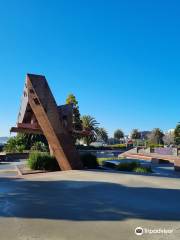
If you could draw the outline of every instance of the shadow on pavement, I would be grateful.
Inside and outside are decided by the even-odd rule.
[[[39,219],[52,219],[61,220],[84,221],[118,221],[125,220],[129,218],[158,220],[165,221],[175,221],[180,220],[180,209],[179,205],[180,201],[180,189],[166,189],[142,187],[129,187],[118,184],[105,182],[91,181],[30,181],[12,178],[0,178],[0,217],[34,218]]]

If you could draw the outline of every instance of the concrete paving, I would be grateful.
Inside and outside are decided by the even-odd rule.
[[[97,171],[69,171],[54,173],[29,175],[24,179],[16,177],[5,177],[1,176],[0,181],[0,239],[5,240],[93,240],[129,240],[137,239],[180,240],[180,178],[175,178],[155,176],[145,176],[132,174]],[[136,236],[134,232],[135,228],[139,226],[150,230],[159,229],[166,229],[174,232],[167,234],[152,234],[148,233],[141,236]]]

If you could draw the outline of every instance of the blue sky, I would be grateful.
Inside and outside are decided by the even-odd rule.
[[[71,92],[75,94],[79,102],[81,114],[89,114],[95,117],[100,124],[108,130],[111,135],[115,129],[120,128],[127,133],[133,128],[144,130],[159,127],[164,130],[173,128],[180,119],[179,97],[180,81],[180,1],[153,0],[149,1],[139,0],[128,0],[124,1],[112,0],[25,0],[0,0],[0,84],[1,88],[0,99],[0,136],[9,136],[9,130],[16,122],[25,76],[27,72],[31,73],[44,74],[47,78],[58,103],[64,103],[67,95]]]

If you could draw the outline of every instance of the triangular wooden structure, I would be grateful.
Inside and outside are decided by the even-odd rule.
[[[31,74],[27,74],[26,81],[23,94],[18,120],[17,127],[13,127],[10,132],[20,132],[38,134],[44,134],[49,144],[50,149],[51,153],[55,156],[58,162],[61,170],[82,169],[82,164],[79,155],[73,143],[72,138],[72,105],[70,104],[65,105],[61,106],[57,106],[56,102],[49,87],[46,79],[44,76]]]

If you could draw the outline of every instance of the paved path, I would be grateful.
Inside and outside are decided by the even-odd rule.
[[[32,175],[25,178],[27,179],[9,178],[0,177],[0,239],[5,240],[93,240],[130,240],[137,239],[180,240],[180,179],[166,177],[148,176],[120,173],[81,171],[64,172]],[[153,234],[154,235],[146,234],[140,237],[134,234],[134,229],[138,226],[151,229],[158,228],[173,229],[173,233],[169,235]]]

